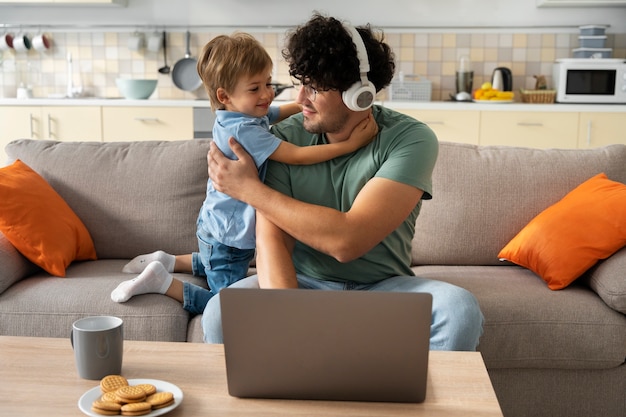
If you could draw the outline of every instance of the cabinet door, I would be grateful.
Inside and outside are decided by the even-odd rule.
[[[103,117],[103,141],[129,141],[152,140],[184,140],[193,139],[193,109],[181,107],[103,107],[102,111]]]
[[[577,148],[578,128],[578,112],[552,112],[482,111],[481,115],[479,144],[484,145],[496,145],[517,146],[537,148]]]
[[[42,122],[45,139],[64,141],[102,141],[102,128],[101,107],[97,106],[80,107],[58,106],[53,107],[44,107],[42,113]]]
[[[5,166],[7,158],[4,148],[10,142],[16,139],[39,139],[43,137],[41,121],[41,108],[36,106],[12,107],[4,106],[0,108],[0,166]]]
[[[579,126],[578,147],[583,148],[590,148],[603,146],[611,144],[626,144],[626,113],[590,113],[582,112],[579,118]]]
[[[398,111],[408,115],[428,125],[435,133],[440,141],[458,142],[472,144],[478,144],[479,138],[479,132],[480,114],[478,111],[458,110],[429,110],[407,109],[395,109]]]

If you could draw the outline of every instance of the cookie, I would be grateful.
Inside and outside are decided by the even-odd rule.
[[[92,403],[92,411],[98,414],[103,415],[118,415],[120,412],[122,406],[120,404],[109,401],[97,400]]]
[[[144,384],[140,384],[134,385],[138,387],[139,387],[145,391],[147,397],[148,396],[149,396],[156,393],[157,392],[157,388],[153,384],[145,383]]]
[[[122,403],[117,397],[115,391],[111,391],[103,394],[100,398],[101,401],[116,402],[114,403],[122,404]]]
[[[115,391],[115,393],[117,398],[125,403],[135,403],[144,401],[146,397],[145,391],[141,388],[137,386],[124,386]]]
[[[108,375],[103,378],[100,382],[100,387],[103,393],[115,391],[121,387],[129,385],[127,379],[120,375]]]
[[[151,404],[147,402],[134,402],[136,403],[131,403],[121,406],[121,414],[127,416],[138,416],[150,413],[152,408]]]
[[[157,409],[166,407],[174,403],[174,398],[173,393],[169,392],[159,392],[154,394],[147,397],[145,401],[151,404],[153,409]]]

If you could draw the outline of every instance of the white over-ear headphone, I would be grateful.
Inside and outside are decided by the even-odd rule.
[[[360,81],[358,81],[347,90],[342,93],[342,98],[344,103],[350,110],[357,111],[361,111],[366,110],[373,105],[376,94],[376,87],[367,79],[367,74],[370,70],[368,55],[366,48],[361,36],[354,26],[344,24],[345,29],[351,37],[356,47],[357,53],[357,57],[359,61]]]

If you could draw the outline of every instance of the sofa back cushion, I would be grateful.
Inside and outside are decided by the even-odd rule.
[[[591,149],[539,149],[496,146],[479,146],[441,141],[439,156],[433,175],[433,200],[423,202],[422,210],[417,220],[412,253],[414,265],[438,264],[443,265],[499,265],[498,253],[529,221],[542,211],[562,198],[575,187],[598,173],[604,172],[611,180],[626,183],[626,145],[614,145]]]
[[[197,216],[205,195],[208,176],[206,156],[209,148],[209,140],[197,140],[162,142],[65,142],[30,140],[17,140],[7,145],[6,151],[10,159],[20,159],[46,179],[84,223],[91,235],[99,258],[131,258],[139,254],[161,249],[174,254],[189,253],[198,249],[195,234]]]

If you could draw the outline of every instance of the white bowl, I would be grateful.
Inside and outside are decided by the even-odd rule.
[[[158,79],[128,79],[116,78],[116,84],[123,97],[127,99],[148,99],[152,94],[156,88]]]

